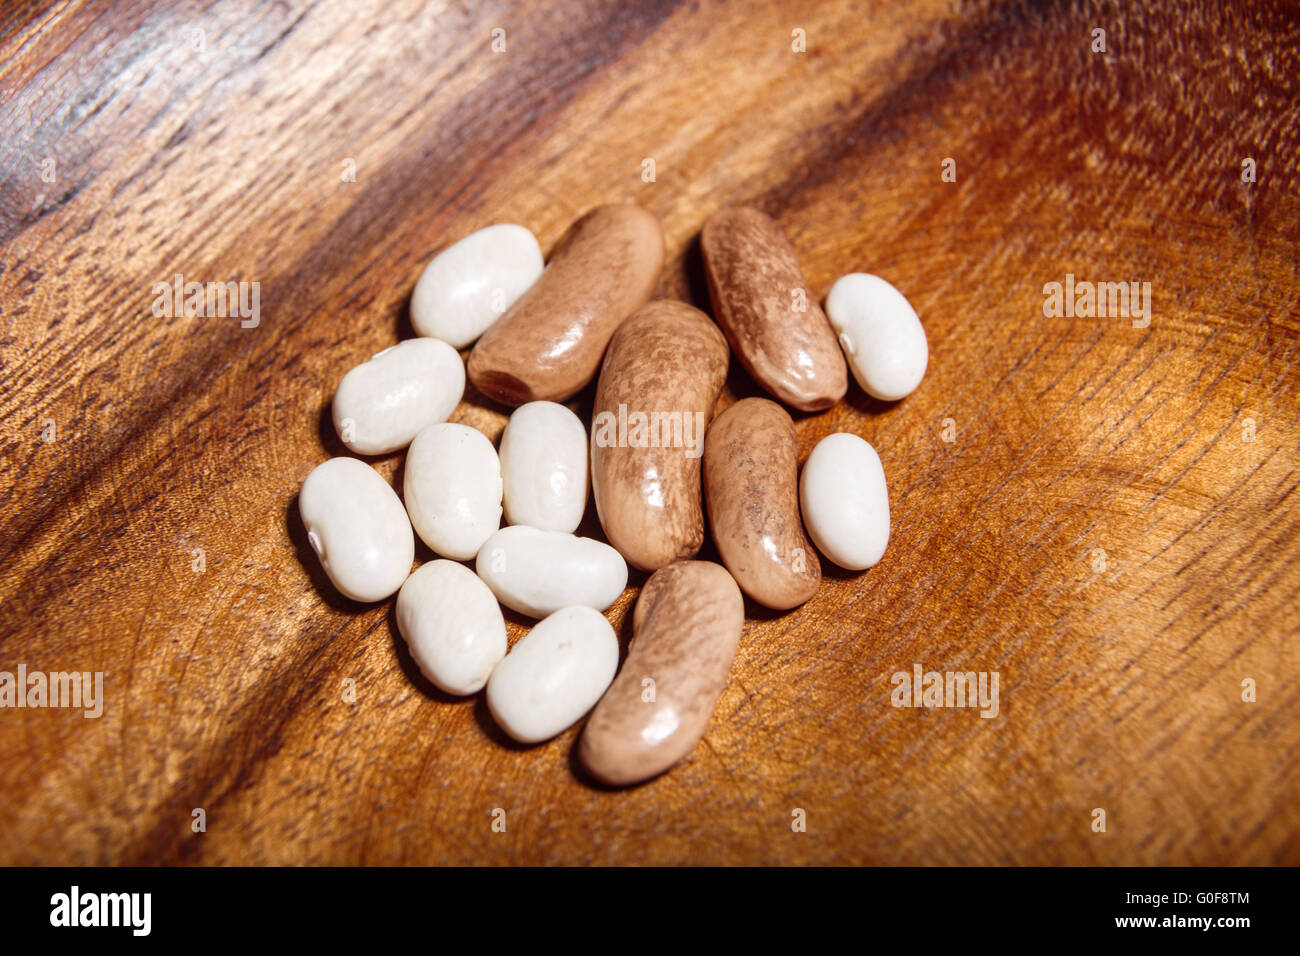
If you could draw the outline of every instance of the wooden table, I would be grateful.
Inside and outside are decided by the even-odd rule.
[[[0,670],[103,672],[103,716],[66,709],[0,709],[0,863],[1300,863],[1300,502],[1297,242],[1300,238],[1300,19],[1291,5],[942,3],[677,4],[247,3],[9,4],[0,18],[1,415]],[[344,370],[411,333],[406,302],[423,264],[446,243],[494,221],[525,223],[548,249],[578,214],[604,201],[638,201],[662,218],[670,252],[659,294],[708,305],[696,242],[703,219],[725,203],[755,203],[785,227],[819,296],[846,271],[883,274],[910,298],[927,326],[931,367],[916,394],[886,407],[853,388],[840,407],[798,420],[801,456],[829,431],[853,430],[879,449],[891,484],[892,542],[883,562],[865,574],[829,573],[817,597],[791,614],[750,607],[738,658],[706,739],[671,774],[626,792],[593,787],[573,759],[577,728],[533,749],[508,745],[480,699],[450,700],[421,679],[396,631],[391,603],[362,608],[333,592],[307,549],[295,498],[305,474],[342,448],[329,423],[330,395]],[[924,670],[999,673],[1000,713],[891,706],[894,673]],[[259,320],[155,316],[155,284],[184,281],[258,283]],[[1075,280],[1151,283],[1151,317],[1045,315],[1045,284]],[[499,436],[506,412],[471,392],[453,418]],[[625,641],[641,574],[609,614]],[[724,403],[756,390],[734,363]]]

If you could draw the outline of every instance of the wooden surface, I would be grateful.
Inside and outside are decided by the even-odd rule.
[[[736,4],[248,3],[5,5],[0,21],[1,362],[0,669],[104,671],[106,704],[98,721],[67,710],[0,710],[0,862],[249,863],[1300,863],[1298,327],[1300,17],[1294,4],[894,3]],[[695,240],[705,216],[725,203],[756,203],[785,227],[819,296],[845,271],[879,272],[912,299],[930,336],[930,371],[917,393],[887,408],[852,387],[844,404],[798,421],[802,457],[830,430],[854,430],[878,447],[890,482],[894,535],[883,563],[863,575],[830,572],[817,598],[792,613],[750,612],[736,662],[705,741],[671,774],[628,792],[592,787],[572,758],[576,729],[535,749],[506,745],[480,700],[450,701],[418,677],[386,605],[358,607],[335,595],[308,555],[295,496],[309,469],[341,448],[327,419],[331,392],[344,370],[411,332],[405,304],[422,265],[444,244],[493,221],[525,223],[548,249],[575,217],[602,201],[639,201],[662,218],[670,250],[660,293],[708,306]],[[1000,673],[1000,715],[891,707],[891,673],[926,668]],[[1096,281],[1150,281],[1155,315],[1145,330],[1122,318],[1045,318],[1042,287],[1069,274]],[[261,322],[152,317],[153,285],[180,273],[193,280],[260,282]],[[504,412],[470,395],[454,417],[499,436]],[[626,641],[635,585],[609,613]],[[727,400],[755,391],[733,360]],[[1106,30],[1108,54],[1091,52],[1095,28]],[[807,53],[791,51],[793,29],[806,30]],[[943,159],[955,158],[957,182],[941,181]]]

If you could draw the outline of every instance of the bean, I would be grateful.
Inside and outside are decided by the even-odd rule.
[[[436,560],[423,565],[410,575],[402,586],[395,606],[399,629],[421,671],[432,683],[449,694],[464,695],[475,693],[486,684],[495,666],[507,653],[507,638],[504,620],[497,601],[485,584],[465,566],[449,560]]]
[[[806,412],[826,409],[842,399],[847,389],[847,370],[828,320],[807,287],[794,249],[782,230],[771,218],[753,208],[728,208],[709,217],[700,236],[715,316],[740,360],[758,384],[787,405]]]
[[[604,360],[596,392],[591,443],[593,493],[599,518],[609,540],[637,569],[652,570],[696,553],[704,541],[704,524],[700,479],[705,428],[726,377],[729,353],[724,337],[704,314],[684,303],[663,300],[649,303],[622,324],[614,334]]]
[[[782,407],[767,399],[749,398],[739,401],[717,417],[706,435],[704,462],[705,493],[713,537],[723,562],[744,592],[760,604],[773,609],[791,609],[812,597],[820,582],[820,562],[801,529],[799,514],[797,445],[793,422]]]
[[[857,382],[870,395],[883,401],[895,401],[911,393],[922,381],[928,362],[928,345],[924,329],[912,306],[896,288],[880,277],[863,273],[854,273],[842,277],[833,285],[826,299],[827,313]]]
[[[304,481],[299,497],[299,511],[310,542],[330,580],[343,595],[366,603],[382,600],[397,591],[410,572],[414,557],[414,537],[401,501],[386,480],[368,464],[353,458],[335,457],[314,468]]]
[[[621,555],[604,542],[560,532],[543,531],[525,526],[512,526],[499,530],[487,540],[478,554],[476,570],[502,604],[520,613],[536,618],[542,618],[563,607],[581,605],[603,611],[615,601],[626,587],[627,567]]]
[[[450,246],[433,258],[423,271],[413,291],[410,308],[412,324],[419,335],[435,337],[458,349],[468,346],[502,315],[543,273],[543,259],[536,238],[526,227],[512,224],[497,224],[476,231]]]
[[[730,573],[715,563],[683,560],[660,569],[650,576],[640,594],[633,617],[634,635],[625,665],[595,708],[584,730],[578,750],[583,764],[596,778],[610,785],[629,785],[660,774],[690,752],[703,735],[726,681],[743,625],[744,606],[740,591]]]
[[[490,441],[479,431],[461,424],[443,423],[426,427],[413,440],[406,458],[404,487],[406,508],[416,531],[424,542],[439,555],[456,560],[473,560],[484,542],[499,527],[502,514],[502,482],[498,457]]]
[[[405,448],[418,432],[429,425],[445,421],[462,398],[465,382],[464,364],[457,352],[445,342],[427,338],[416,338],[386,349],[349,371],[340,381],[333,403],[334,425],[345,445],[354,452],[368,455],[383,454]]]
[[[495,668],[487,686],[487,702],[494,719],[509,736],[523,743],[536,743],[557,735],[582,717],[600,698],[614,676],[618,665],[619,643],[610,624],[598,611],[582,606],[559,609],[534,626]]]
[[[503,501],[506,520],[511,524],[526,525],[548,531],[574,532],[581,521],[586,505],[588,480],[586,431],[580,419],[566,407],[552,402],[531,402],[516,409],[510,418],[502,436],[499,452],[504,486]]]
[[[887,546],[890,529],[889,503],[885,476],[879,456],[871,445],[855,434],[835,433],[825,437],[816,445],[805,464],[800,482],[800,501],[805,524],[809,534],[822,553],[837,565],[850,570],[864,570],[879,562]]]
[[[555,248],[545,271],[500,320],[487,329],[468,357],[469,380],[487,397],[512,406],[538,400],[563,401],[578,392],[595,377],[602,355],[617,326],[650,298],[662,268],[664,249],[662,230],[656,216],[634,204],[600,206],[579,219]]]

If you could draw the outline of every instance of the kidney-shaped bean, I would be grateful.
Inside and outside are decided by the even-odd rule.
[[[577,221],[557,245],[543,274],[479,340],[468,359],[468,376],[476,388],[491,399],[513,406],[536,400],[563,401],[579,391],[595,377],[602,355],[617,326],[650,298],[663,265],[664,241],[661,227],[655,215],[634,204],[601,205]]]
[[[794,250],[778,224],[755,208],[724,208],[709,218],[702,231],[701,242],[715,315],[744,366],[761,386],[789,406],[808,412],[828,408],[840,400],[847,390],[847,368],[829,321],[808,288]]]
[[[590,717],[580,742],[579,755],[586,769],[606,784],[626,785],[642,781],[666,770],[691,751],[702,736],[725,684],[743,626],[744,605],[741,593],[731,575],[716,563],[684,560],[667,566],[651,575],[640,593],[633,618],[634,635],[626,662]]]
[[[593,494],[600,520],[609,540],[631,564],[646,571],[695,555],[705,539],[700,480],[705,429],[726,376],[729,352],[724,337],[704,314],[682,302],[654,301],[641,308],[617,329],[604,359],[595,398],[591,444]]]
[[[707,432],[704,459],[704,484],[711,529],[719,554],[743,591],[758,603],[773,609],[789,609],[809,600],[820,583],[820,563],[801,526],[799,509],[797,442],[792,420],[782,407],[766,398],[747,398],[736,403],[718,416]]]

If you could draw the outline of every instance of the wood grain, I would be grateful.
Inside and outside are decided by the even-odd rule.
[[[97,721],[67,710],[0,709],[0,863],[1300,863],[1298,340],[1300,336],[1300,21],[1295,4],[1018,2],[524,4],[236,2],[7,4],[0,16],[0,487],[0,669],[104,671],[106,704]],[[709,308],[696,237],[706,216],[725,204],[753,203],[783,225],[818,296],[847,271],[881,273],[916,305],[932,346],[928,378],[909,399],[885,407],[852,385],[844,403],[797,422],[801,457],[828,431],[854,430],[879,449],[891,486],[894,531],[884,562],[863,575],[829,572],[816,598],[790,614],[748,606],[738,657],[706,738],[673,773],[627,792],[594,787],[573,759],[577,729],[534,749],[507,745],[480,701],[447,700],[422,679],[396,636],[391,604],[363,608],[337,597],[309,557],[294,498],[311,467],[343,449],[329,426],[329,397],[344,370],[411,332],[405,305],[422,264],[444,244],[493,221],[522,222],[549,249],[577,215],[616,200],[642,203],[663,220],[670,258],[658,293]],[[925,668],[1000,672],[1001,715],[891,707],[891,673]],[[1152,283],[1153,321],[1044,317],[1042,287],[1065,277]],[[152,287],[180,273],[192,280],[260,283],[259,327],[226,318],[154,318]],[[454,418],[499,437],[505,411],[471,393]],[[627,639],[638,576],[610,616]],[[724,403],[756,391],[734,362]],[[1107,810],[1107,832],[1092,832],[1093,808]]]

